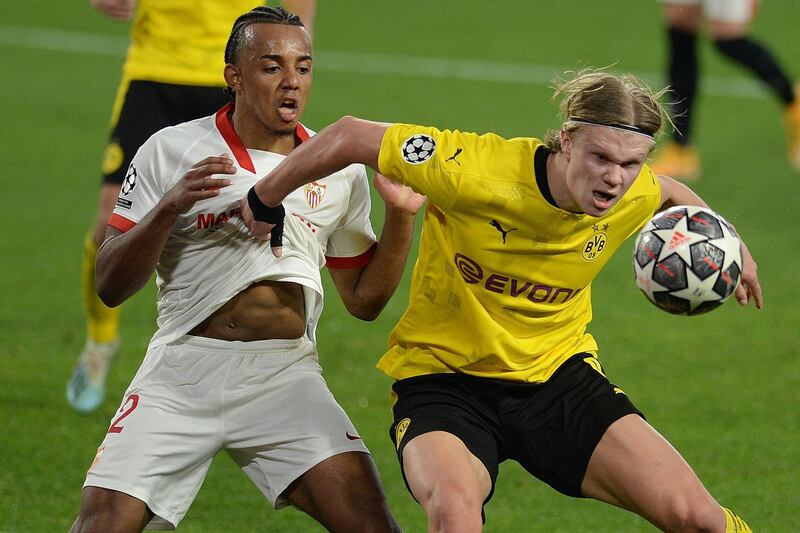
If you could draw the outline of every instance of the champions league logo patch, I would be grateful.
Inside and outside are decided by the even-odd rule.
[[[131,164],[125,177],[122,182],[121,191],[122,195],[127,196],[132,192],[136,185],[137,172],[134,166]]]
[[[327,184],[322,184],[315,181],[304,185],[303,189],[304,195],[309,206],[313,209],[320,205],[325,195],[327,187]]]
[[[402,146],[402,158],[408,163],[414,165],[423,163],[431,158],[436,149],[436,142],[432,137],[422,134],[417,134],[407,139]]]

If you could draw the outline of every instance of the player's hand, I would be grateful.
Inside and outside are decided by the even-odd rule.
[[[225,154],[218,156],[208,157],[197,163],[166,193],[161,201],[166,208],[176,214],[186,213],[198,201],[218,196],[221,189],[230,185],[231,181],[226,178],[211,177],[215,175],[224,174],[236,174],[232,159]]]
[[[90,0],[90,3],[93,8],[103,13],[110,18],[117,20],[129,20],[132,18],[136,3],[136,0]]]
[[[250,192],[242,199],[240,209],[243,220],[253,236],[258,239],[270,241],[270,244],[274,257],[282,257],[284,221],[282,217],[275,223],[270,223],[256,219],[250,204],[249,196]]]
[[[747,305],[751,299],[755,301],[756,308],[760,310],[763,306],[762,293],[757,272],[757,266],[749,250],[743,241],[741,241],[741,246],[743,265],[743,269],[740,283],[736,289],[735,294],[737,300],[740,305]]]
[[[412,188],[393,181],[376,171],[373,181],[376,189],[388,207],[401,209],[411,214],[416,214],[418,210],[422,207],[427,199],[426,196],[415,192]]]

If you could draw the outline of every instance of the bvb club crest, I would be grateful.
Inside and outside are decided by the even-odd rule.
[[[304,195],[309,206],[313,209],[320,205],[326,193],[327,185],[314,181],[303,186]]]
[[[609,226],[608,224],[595,224],[592,228],[593,232],[582,248],[581,255],[584,260],[588,262],[594,262],[604,250],[606,246],[608,239],[606,232]]]
[[[396,432],[395,436],[396,446],[399,451],[401,442],[404,436],[407,429],[411,422],[410,418],[405,418],[399,422],[396,427],[395,432]]]

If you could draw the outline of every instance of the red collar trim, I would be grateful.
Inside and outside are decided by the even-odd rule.
[[[301,144],[306,141],[310,138],[310,135],[302,124],[298,123],[295,130],[295,135]]]
[[[239,166],[253,173],[256,173],[254,165],[246,147],[236,133],[231,122],[230,115],[234,109],[234,103],[229,103],[224,106],[216,113],[215,120],[217,128],[234,155]],[[298,123],[295,130],[295,137],[302,143],[309,139],[310,135],[302,124]]]
[[[217,128],[230,148],[240,167],[250,171],[251,173],[255,173],[255,168],[247,150],[243,143],[236,133],[230,120],[229,113],[233,112],[234,107],[233,103],[228,103],[219,110],[216,114],[215,120]]]

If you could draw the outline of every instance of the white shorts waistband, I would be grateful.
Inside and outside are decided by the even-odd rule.
[[[313,343],[305,336],[294,339],[273,339],[253,341],[231,341],[191,335],[184,335],[173,342],[169,345],[200,349],[206,352],[227,353],[236,353],[261,354],[265,355],[292,352],[298,349],[304,349]]]

